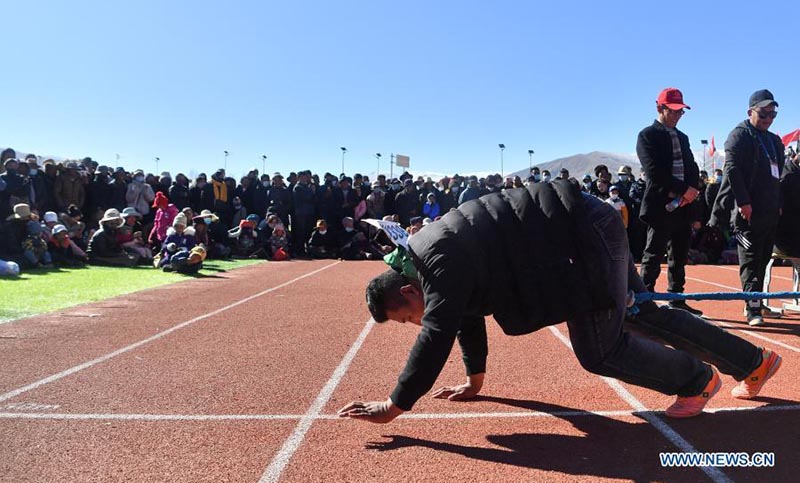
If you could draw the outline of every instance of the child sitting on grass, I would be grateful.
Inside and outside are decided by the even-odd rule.
[[[36,268],[53,268],[51,255],[48,250],[47,244],[42,235],[42,228],[38,220],[31,219],[26,225],[27,237],[22,241],[23,254],[26,260],[31,267]]]
[[[84,266],[84,264],[88,262],[88,258],[85,252],[81,249],[69,238],[68,231],[64,225],[58,224],[53,227],[51,238],[48,244],[54,264],[61,266],[76,267]]]

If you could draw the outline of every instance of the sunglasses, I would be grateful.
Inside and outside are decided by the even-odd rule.
[[[759,118],[764,119],[771,118],[769,119],[774,119],[777,117],[778,113],[777,111],[768,111],[766,112],[759,110],[754,111],[756,112]]]

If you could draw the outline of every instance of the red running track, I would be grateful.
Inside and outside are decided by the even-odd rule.
[[[489,322],[490,356],[484,393],[475,401],[460,403],[425,398],[408,414],[385,427],[335,418],[335,410],[354,399],[384,399],[391,391],[417,333],[413,325],[369,323],[363,295],[365,282],[385,268],[380,262],[297,261],[254,265],[211,278],[204,278],[0,325],[0,482],[168,481],[323,482],[474,481],[793,481],[800,466],[797,457],[800,441],[796,427],[800,396],[795,384],[800,360],[799,317],[794,315],[755,329],[744,324],[740,302],[699,302],[711,318],[754,343],[778,350],[785,364],[756,401],[744,402],[729,397],[733,381],[725,377],[723,391],[709,404],[713,412],[688,421],[667,420],[660,412],[673,398],[589,374],[580,367],[567,345],[563,325],[518,338],[505,337]],[[659,452],[692,451],[775,452],[776,464],[770,468],[661,468]],[[697,266],[688,268],[688,291],[739,290],[736,267]],[[459,383],[465,378],[457,347],[436,384]],[[781,266],[773,290],[789,290],[791,273]]]

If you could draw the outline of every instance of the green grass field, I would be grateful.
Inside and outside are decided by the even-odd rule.
[[[263,260],[206,260],[199,274],[191,276],[165,272],[149,267],[122,268],[89,266],[82,268],[45,269],[26,271],[18,277],[0,277],[0,322],[11,320],[117,296],[149,288],[175,283],[195,277],[202,277],[265,261]]]

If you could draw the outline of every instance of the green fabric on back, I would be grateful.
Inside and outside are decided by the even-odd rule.
[[[411,279],[418,280],[418,276],[416,268],[415,268],[408,252],[402,247],[398,246],[394,251],[384,256],[384,261],[391,267],[401,272],[402,274]]]

